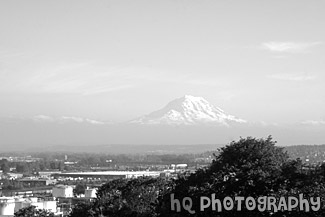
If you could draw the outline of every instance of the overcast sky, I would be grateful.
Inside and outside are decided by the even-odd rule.
[[[307,121],[312,124],[325,124],[325,74],[325,52],[324,1],[248,1],[238,1],[148,0],[84,1],[80,0],[30,1],[2,0],[0,6],[0,117],[19,116],[26,117],[38,115],[61,116],[78,116],[104,120],[124,121],[161,108],[169,101],[187,94],[203,97],[213,104],[236,116],[251,121],[264,121],[270,123],[295,123]]]

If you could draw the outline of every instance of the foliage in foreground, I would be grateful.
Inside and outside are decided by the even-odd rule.
[[[145,177],[129,180],[114,180],[102,186],[98,192],[97,198],[92,204],[80,204],[73,209],[69,217],[98,216],[128,216],[132,217],[167,216],[171,217],[182,216],[246,216],[250,217],[260,216],[285,217],[294,216],[325,216],[325,207],[321,207],[319,211],[313,211],[307,212],[295,210],[290,211],[280,210],[276,212],[269,210],[261,212],[256,209],[250,211],[244,205],[241,211],[232,210],[219,212],[208,209],[200,212],[200,198],[204,196],[209,197],[215,193],[220,200],[226,197],[233,197],[240,196],[257,198],[263,196],[272,196],[278,199],[282,197],[297,196],[303,192],[304,198],[315,197],[320,197],[324,205],[325,187],[325,166],[317,167],[313,170],[305,170],[300,160],[290,160],[286,152],[281,148],[276,146],[271,137],[264,139],[259,139],[247,137],[223,147],[208,168],[198,170],[193,174],[184,174],[175,180],[156,179]],[[193,202],[191,209],[193,213],[183,209],[177,212],[171,210],[171,194],[181,200],[186,197],[192,198]]]
[[[140,177],[140,178],[129,180],[121,179],[112,181],[100,187],[97,194],[97,198],[92,204],[78,204],[72,211],[70,215],[72,217],[104,216],[108,216],[112,217],[119,216],[129,216],[135,217],[139,216],[144,217],[156,216],[155,209],[156,205],[155,203],[159,193],[162,190],[166,187],[166,183],[164,179],[159,178],[157,179],[149,177]]]
[[[37,210],[35,206],[31,206],[23,208],[16,212],[14,214],[15,217],[30,217],[34,216],[41,217],[54,217],[54,214],[50,212],[45,210],[38,209]]]

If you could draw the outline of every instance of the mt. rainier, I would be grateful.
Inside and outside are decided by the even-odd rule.
[[[187,125],[210,124],[215,124],[219,125],[228,126],[232,123],[246,123],[246,121],[238,118],[232,115],[227,114],[221,109],[210,104],[208,101],[201,97],[197,97],[186,95],[168,103],[165,107],[157,111],[156,111],[132,121],[129,123],[148,124],[156,124],[179,125]]]

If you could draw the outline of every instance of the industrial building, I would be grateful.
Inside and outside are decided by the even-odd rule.
[[[109,180],[117,179],[122,178],[135,178],[143,176],[159,177],[161,172],[159,171],[98,171],[94,172],[82,172],[62,173],[57,175],[61,177],[72,178],[89,178]]]
[[[24,179],[18,179],[20,180],[17,180],[25,185],[29,185],[29,187],[45,186],[50,185],[56,184],[57,181],[54,179],[32,179],[26,178]]]

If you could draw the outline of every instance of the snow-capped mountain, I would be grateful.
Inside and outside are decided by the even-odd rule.
[[[208,101],[201,97],[197,97],[186,95],[185,96],[174,100],[170,102],[163,108],[159,110],[146,115],[134,120],[130,121],[130,123],[147,124],[157,124],[180,125],[186,125],[209,124],[214,124],[228,126],[232,123],[246,123],[246,121],[242,119],[236,117],[232,115],[227,114],[221,109],[210,104]]]

